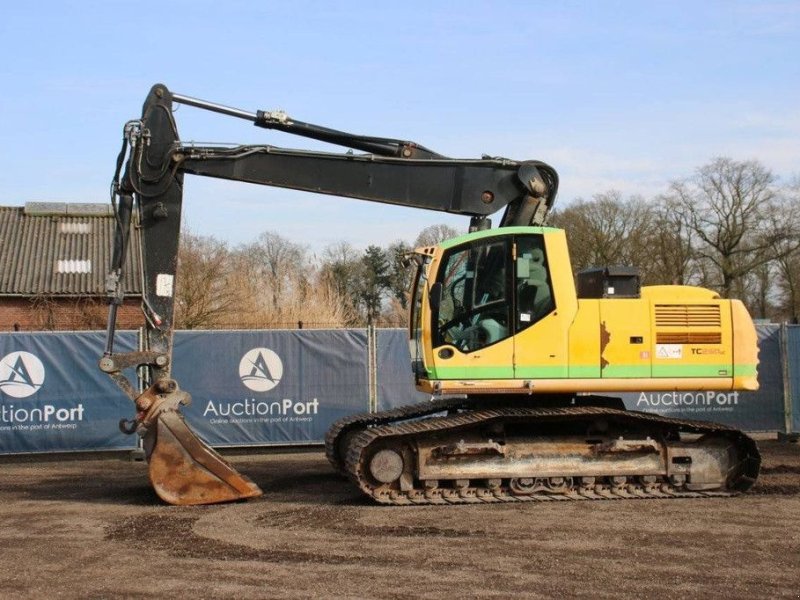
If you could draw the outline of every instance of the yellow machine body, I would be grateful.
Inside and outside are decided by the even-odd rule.
[[[434,247],[418,249],[422,258],[414,294],[411,334],[418,388],[424,392],[450,394],[522,394],[643,391],[716,390],[757,390],[758,340],[752,320],[741,301],[721,299],[716,292],[696,287],[667,285],[641,288],[640,297],[613,297],[613,289],[603,298],[578,298],[564,230],[544,227],[513,227],[472,233]],[[479,291],[480,281],[490,272],[507,282],[499,300]],[[525,299],[534,287],[539,308],[530,311]],[[465,319],[455,321],[460,310]]]

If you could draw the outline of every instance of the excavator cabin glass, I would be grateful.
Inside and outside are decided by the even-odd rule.
[[[442,291],[438,309],[434,308],[432,314],[434,347],[450,344],[466,354],[499,342],[529,327],[555,309],[542,235],[530,235],[500,236],[479,240],[451,248],[444,254],[436,281],[441,284]]]

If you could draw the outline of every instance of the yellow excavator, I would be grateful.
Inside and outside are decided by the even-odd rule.
[[[174,93],[157,83],[146,98],[141,117],[126,124],[111,191],[117,224],[108,288],[110,303],[106,349],[99,365],[135,403],[136,417],[119,425],[124,432],[142,435],[152,486],[164,501],[174,504],[208,504],[260,496],[261,490],[191,432],[179,411],[191,398],[171,376],[174,299],[184,174],[193,174],[447,212],[470,217],[470,234],[414,251],[408,262],[416,268],[410,313],[411,377],[432,400],[392,410],[351,416],[335,423],[326,435],[326,454],[333,467],[351,479],[364,494],[383,504],[441,504],[629,498],[729,496],[750,488],[759,474],[760,456],[755,442],[743,432],[721,425],[626,410],[614,391],[757,390],[758,349],[754,325],[741,301],[722,299],[713,291],[689,286],[641,286],[636,269],[609,266],[573,275],[564,231],[545,226],[559,186],[557,172],[544,162],[485,157],[475,160],[448,158],[410,141],[352,134],[295,120],[282,111],[249,112]],[[346,147],[345,154],[251,145],[231,147],[182,143],[172,114],[176,103],[247,120],[253,124]],[[127,353],[114,353],[115,314],[122,301],[122,274],[134,213],[141,232],[145,350]],[[141,366],[149,373],[149,387],[140,395],[123,371]],[[499,227],[492,229],[488,216],[504,208]]]

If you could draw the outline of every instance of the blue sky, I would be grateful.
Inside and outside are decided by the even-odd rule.
[[[537,2],[306,2],[170,1],[129,3],[110,1],[5,3],[0,21],[2,144],[0,148],[0,205],[19,205],[29,200],[105,201],[124,122],[137,116],[150,85],[163,81],[172,91],[250,110],[282,108],[295,118],[353,132],[411,139],[449,156],[472,158],[485,154],[547,161],[561,173],[560,204],[615,188],[631,194],[654,195],[714,157],[757,158],[784,179],[800,174],[800,1],[752,2]],[[442,222],[465,228],[466,218],[194,177],[187,179],[184,213],[192,230],[236,243],[250,241],[264,230],[273,230],[316,249],[342,239],[359,246],[413,238],[424,226]],[[245,122],[181,107],[176,116],[183,140],[268,144],[331,149],[323,145],[252,127]]]

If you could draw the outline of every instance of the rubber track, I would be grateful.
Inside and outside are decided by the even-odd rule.
[[[346,420],[331,430],[352,431],[357,427],[361,429],[349,442],[343,470],[363,492],[380,503],[399,505],[422,504],[448,504],[650,498],[690,498],[731,496],[750,487],[755,480],[760,463],[759,453],[754,441],[739,431],[725,425],[664,417],[653,414],[596,407],[542,408],[508,407],[473,410],[441,418],[413,421],[406,420],[450,409],[473,406],[465,399],[439,401],[370,415],[358,415]],[[494,420],[569,420],[588,416],[607,417],[656,425],[687,433],[704,434],[721,434],[737,445],[746,465],[747,475],[743,475],[729,491],[687,491],[662,482],[650,485],[629,483],[617,488],[605,485],[573,489],[569,492],[557,494],[537,493],[523,495],[513,494],[506,488],[471,487],[462,489],[439,488],[432,490],[389,491],[384,487],[372,486],[363,475],[365,467],[363,460],[367,447],[378,439],[413,436],[439,431],[459,429]],[[389,424],[399,418],[406,422]]]

